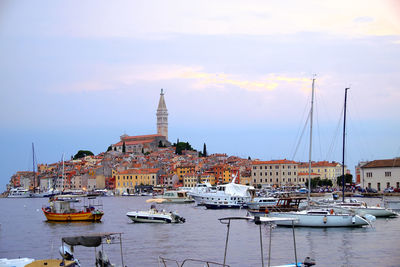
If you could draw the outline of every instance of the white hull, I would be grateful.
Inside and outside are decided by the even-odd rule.
[[[152,209],[148,211],[137,211],[129,212],[126,214],[133,222],[144,223],[180,223],[185,221],[183,218],[178,215],[171,212],[159,212],[153,209]]]
[[[358,208],[352,208],[353,211],[357,214],[361,216],[365,216],[367,214],[374,215],[372,216],[379,217],[386,217],[397,216],[397,214],[391,210],[380,207],[360,207]]]
[[[357,215],[343,214],[329,214],[331,213],[323,214],[311,214],[306,211],[301,211],[299,212],[292,212],[278,213],[272,212],[268,215],[275,217],[279,217],[292,218],[298,219],[294,222],[294,226],[309,227],[357,227],[370,224],[364,219]],[[292,226],[292,222],[283,221],[281,222],[279,221],[275,224],[285,226]]]

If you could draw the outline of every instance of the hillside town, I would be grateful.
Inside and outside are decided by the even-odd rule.
[[[253,160],[250,157],[246,159],[221,153],[208,155],[205,143],[202,151],[198,151],[192,148],[188,142],[178,142],[171,144],[168,140],[168,112],[165,101],[163,89],[161,90],[157,112],[157,134],[130,136],[126,134],[120,136],[120,140],[108,147],[107,151],[96,155],[83,153],[81,157],[47,164],[38,164],[36,171],[18,171],[10,179],[7,189],[8,192],[13,188],[21,188],[31,191],[45,192],[49,190],[57,190],[61,192],[107,190],[117,195],[130,194],[160,188],[194,187],[198,184],[207,182],[213,185],[229,183],[233,176],[237,177],[235,182],[245,185],[251,185],[256,188],[269,187],[277,188],[288,187],[300,188],[306,186],[308,177],[325,181],[326,188],[338,187],[337,178],[341,176],[344,168],[346,174],[351,176],[349,169],[337,162],[320,161],[311,163],[311,169],[308,163],[282,159],[265,161],[257,159]],[[360,162],[356,168],[356,176],[348,185],[375,192],[400,190],[400,158]]]

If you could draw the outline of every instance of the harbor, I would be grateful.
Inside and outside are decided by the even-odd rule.
[[[145,201],[151,198],[147,196],[135,197],[102,197],[104,215],[101,222],[48,222],[40,208],[48,203],[48,198],[20,198],[16,199],[2,198],[0,206],[1,213],[8,216],[2,216],[0,235],[0,254],[2,258],[22,258],[26,257],[35,259],[60,258],[59,251],[62,237],[104,232],[122,232],[122,248],[125,266],[159,266],[159,257],[182,261],[189,258],[223,263],[224,255],[226,225],[220,223],[218,219],[233,216],[246,216],[247,209],[226,209],[214,210],[193,204],[157,204],[157,208],[179,212],[187,221],[182,224],[133,223],[125,214],[134,210],[148,210],[151,205]],[[310,257],[316,261],[316,266],[397,266],[400,261],[399,248],[400,228],[399,217],[393,218],[378,218],[370,226],[353,228],[314,228],[296,227],[296,246],[298,259],[302,260],[306,257]],[[250,221],[232,224],[228,248],[226,264],[230,266],[261,266],[260,245],[257,226]],[[271,266],[293,262],[293,234],[290,227],[274,227],[272,231]],[[94,266],[93,250],[89,248],[75,249],[75,257],[79,259],[81,266]],[[105,245],[104,249],[111,261],[119,265],[120,249]],[[269,226],[262,226],[262,234],[264,241],[264,258],[268,257],[269,248],[268,244]],[[370,205],[382,204],[381,198],[363,198]]]

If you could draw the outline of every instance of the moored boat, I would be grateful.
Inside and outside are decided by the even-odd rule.
[[[152,204],[152,207],[147,211],[133,211],[129,212],[126,214],[133,222],[142,223],[184,223],[185,221],[186,220],[175,212],[168,212],[163,210],[159,211]]]
[[[192,198],[187,195],[187,192],[183,191],[178,191],[172,190],[170,191],[165,191],[163,195],[156,196],[153,198],[148,200],[147,202],[167,203],[193,203],[194,201]]]
[[[17,188],[12,188],[10,189],[7,197],[10,198],[26,198],[31,197],[31,194],[28,189],[22,188],[23,187],[19,187]]]
[[[66,222],[75,221],[89,221],[96,222],[100,221],[104,214],[101,203],[98,200],[97,202],[95,197],[81,197],[73,195],[69,196],[64,195],[49,199],[50,205],[41,208],[48,221],[62,221]]]

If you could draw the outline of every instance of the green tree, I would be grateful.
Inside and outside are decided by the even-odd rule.
[[[107,152],[112,150],[112,146],[110,145],[107,150]]]
[[[124,141],[122,147],[122,152],[125,153],[126,153],[126,146]]]
[[[91,151],[85,150],[79,150],[75,156],[73,158],[74,160],[88,156],[92,156],[94,155]]]
[[[179,155],[182,155],[182,151],[185,150],[194,150],[188,142],[179,142],[178,144],[177,142],[175,149],[175,153]]]
[[[203,146],[203,151],[202,155],[203,157],[207,157],[208,156],[205,142]]]
[[[352,178],[353,178],[351,174],[345,174],[344,179],[345,177],[345,184],[351,184],[352,182]],[[339,176],[337,178],[337,184],[340,186],[342,186],[342,181],[343,175]]]

